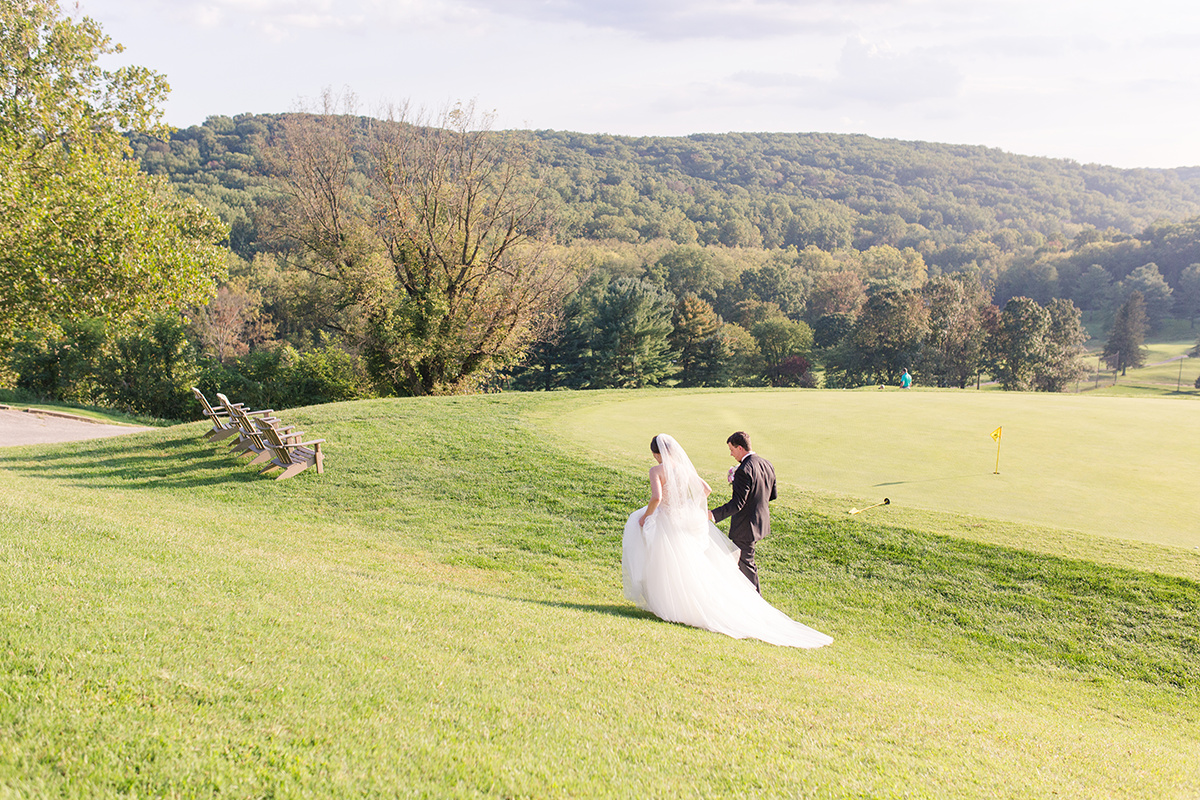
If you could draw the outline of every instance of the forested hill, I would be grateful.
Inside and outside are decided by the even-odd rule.
[[[1200,167],[1169,170],[1124,170],[1069,161],[1021,156],[990,148],[878,139],[860,135],[759,133],[706,134],[675,138],[631,138],[541,131],[536,133],[545,162],[560,169],[556,186],[571,204],[604,203],[629,206],[619,188],[628,184],[643,200],[683,210],[699,229],[701,241],[736,246],[870,246],[874,244],[918,245],[926,239],[942,245],[977,232],[1013,228],[1074,235],[1082,225],[1134,233],[1158,218],[1180,219],[1200,213]],[[789,221],[794,217],[826,216],[839,223],[823,238]],[[598,227],[583,234],[600,235],[607,232]],[[753,224],[749,229],[736,224],[743,220]]]
[[[767,249],[815,246],[826,251],[887,245],[918,250],[927,264],[947,271],[974,268],[995,276],[1020,255],[1094,242],[1117,243],[1142,234],[1154,222],[1174,223],[1200,215],[1200,167],[1127,170],[1066,160],[1028,157],[982,147],[875,139],[867,136],[810,133],[706,134],[683,137],[627,137],[536,130],[518,133],[533,140],[538,171],[560,200],[561,238],[638,243],[656,240]],[[201,125],[174,132],[169,143],[138,137],[133,144],[146,172],[164,175],[217,210],[233,227],[233,248],[245,257],[260,249],[256,207],[280,190],[265,156],[284,116],[246,114],[234,118],[214,116]],[[1116,278],[1136,264],[1113,269]]]

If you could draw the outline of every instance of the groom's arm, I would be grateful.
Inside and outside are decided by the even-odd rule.
[[[743,509],[747,502],[751,488],[751,482],[747,469],[740,468],[735,472],[732,487],[732,497],[730,501],[716,508],[712,512],[714,522],[718,522]]]

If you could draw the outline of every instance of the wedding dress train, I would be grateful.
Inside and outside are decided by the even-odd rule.
[[[686,624],[738,638],[754,638],[782,646],[814,648],[830,644],[833,638],[795,621],[765,601],[738,568],[739,550],[707,517],[707,504],[702,482],[684,452],[670,436],[660,435],[657,439],[666,475],[662,502],[642,527],[638,522],[647,507],[635,511],[626,522],[622,550],[623,585],[626,598],[664,620]]]

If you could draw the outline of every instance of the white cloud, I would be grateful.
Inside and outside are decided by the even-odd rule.
[[[800,33],[845,32],[851,25],[846,16],[846,9],[875,4],[875,0],[852,0],[840,2],[829,0],[462,0],[479,8],[529,19],[547,20],[626,32],[657,40],[705,39],[718,40],[751,40],[772,39]]]
[[[943,59],[918,51],[904,53],[896,52],[886,44],[873,44],[860,37],[853,37],[847,41],[837,65],[839,76],[828,86],[835,96],[853,101],[897,105],[933,99],[950,99],[958,94],[962,83],[962,75],[958,67]]]

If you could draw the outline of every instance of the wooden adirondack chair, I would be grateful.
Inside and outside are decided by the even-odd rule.
[[[284,435],[267,419],[255,419],[255,424],[262,434],[266,444],[273,454],[272,462],[259,472],[264,474],[277,467],[283,470],[275,480],[290,478],[314,465],[318,473],[323,473],[323,456],[321,445],[326,440],[293,441],[302,437],[302,432]]]
[[[216,393],[224,411],[235,428],[238,438],[231,446],[237,456],[253,453],[256,457],[251,463],[262,463],[268,459],[258,457],[268,452],[259,432],[252,420],[272,414],[274,410],[268,409],[256,411],[247,411],[242,404],[231,403],[223,393]]]
[[[203,435],[212,441],[219,441],[238,434],[239,426],[230,418],[228,410],[214,408],[209,402],[203,393],[196,387],[192,387],[193,393],[201,405],[204,416],[210,421],[213,427]]]

